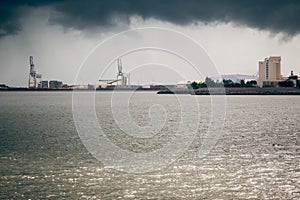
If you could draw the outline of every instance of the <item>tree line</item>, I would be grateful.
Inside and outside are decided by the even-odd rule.
[[[245,80],[241,80],[240,83],[233,82],[231,79],[224,79],[221,81],[217,80],[215,81],[212,79],[208,77],[207,76],[204,82],[195,82],[195,81],[190,84],[190,88],[195,89],[210,87],[257,87],[257,82],[256,80],[252,80],[245,82]]]

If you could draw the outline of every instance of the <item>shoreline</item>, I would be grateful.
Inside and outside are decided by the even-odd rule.
[[[39,88],[33,89],[35,88],[0,88],[0,92],[55,92],[59,91],[57,92],[63,91],[61,92],[78,91],[92,91],[90,92],[99,91],[165,91],[169,89],[165,88],[106,88],[88,89],[74,89],[70,88],[60,89]]]
[[[80,91],[85,92],[118,91],[148,91],[157,92],[157,94],[178,94],[201,95],[300,95],[300,89],[296,88],[270,88],[272,87],[260,88],[255,87],[251,88],[232,88],[226,87],[228,88],[200,88],[195,90],[181,89],[176,89],[172,90],[165,88],[108,88],[86,89],[59,89],[39,88],[35,89],[31,88],[0,88],[0,92],[67,92]]]
[[[171,90],[162,91],[158,91],[157,95],[158,94],[180,94],[201,95],[300,95],[300,89],[296,88],[258,88],[253,88],[206,88],[202,88],[194,90],[175,90],[171,91]]]

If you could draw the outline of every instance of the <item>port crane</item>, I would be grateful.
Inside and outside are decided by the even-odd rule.
[[[33,56],[30,56],[29,59],[29,64],[30,68],[29,75],[28,84],[28,88],[37,88],[37,79],[41,79],[42,78],[42,74],[38,74],[35,69],[35,66],[33,60]]]
[[[102,82],[106,82],[106,84],[110,84],[117,83],[117,87],[128,87],[130,84],[129,79],[130,81],[130,74],[127,74],[122,71],[123,69],[122,65],[122,61],[121,59],[117,59],[118,72],[117,73],[116,79],[102,79],[98,81]]]

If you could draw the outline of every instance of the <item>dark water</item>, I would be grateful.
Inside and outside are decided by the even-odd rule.
[[[73,121],[72,110],[72,93],[41,92],[27,93],[1,92],[0,97],[0,199],[58,199],[196,199],[300,199],[300,96],[231,96],[227,97],[226,117],[223,131],[217,145],[206,158],[198,159],[197,150],[201,141],[201,137],[197,136],[187,152],[172,164],[161,170],[142,174],[133,174],[110,169],[92,156],[85,148],[78,135]],[[158,136],[155,141],[143,143],[138,141],[126,142],[131,138],[122,138],[115,124],[104,121],[109,119],[109,93],[98,92],[96,96],[97,104],[97,114],[105,130],[111,132],[110,139],[123,148],[138,151],[151,151],[147,147],[153,143],[158,146],[163,145],[167,139]],[[162,102],[166,105],[173,105],[175,99],[170,95],[157,95],[153,93],[139,93],[131,105],[134,120],[141,125],[147,124],[149,119],[144,111],[148,109],[145,102],[157,101]],[[206,129],[210,114],[209,104],[210,100],[207,96],[198,96],[203,106],[202,120],[199,126],[199,135]],[[170,106],[172,113],[169,126],[167,122],[166,134],[177,127],[171,124],[179,119],[176,106]],[[193,97],[186,95],[187,99]]]

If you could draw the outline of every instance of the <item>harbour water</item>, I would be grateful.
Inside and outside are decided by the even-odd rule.
[[[90,154],[83,144],[76,130],[74,123],[72,111],[72,92],[0,92],[0,99],[0,199],[150,199],[300,199],[300,96],[227,96],[226,116],[222,132],[215,148],[204,158],[199,158],[197,153],[202,141],[201,134],[208,129],[211,113],[209,96],[202,96],[182,95],[188,102],[190,98],[197,98],[201,111],[198,133],[186,152],[171,164],[160,170],[140,174],[122,172],[105,165]],[[136,139],[125,135],[114,122],[110,107],[111,99],[111,92],[97,92],[95,96],[95,107],[99,122],[109,139],[121,148],[136,152],[149,152],[162,147],[172,136],[172,132],[176,130],[176,125],[180,119],[180,107],[174,95],[158,95],[153,92],[138,92],[133,95],[129,104],[129,109],[133,120],[141,127],[149,124],[149,109],[152,104],[161,104],[168,114],[164,127],[159,134],[152,138]]]

